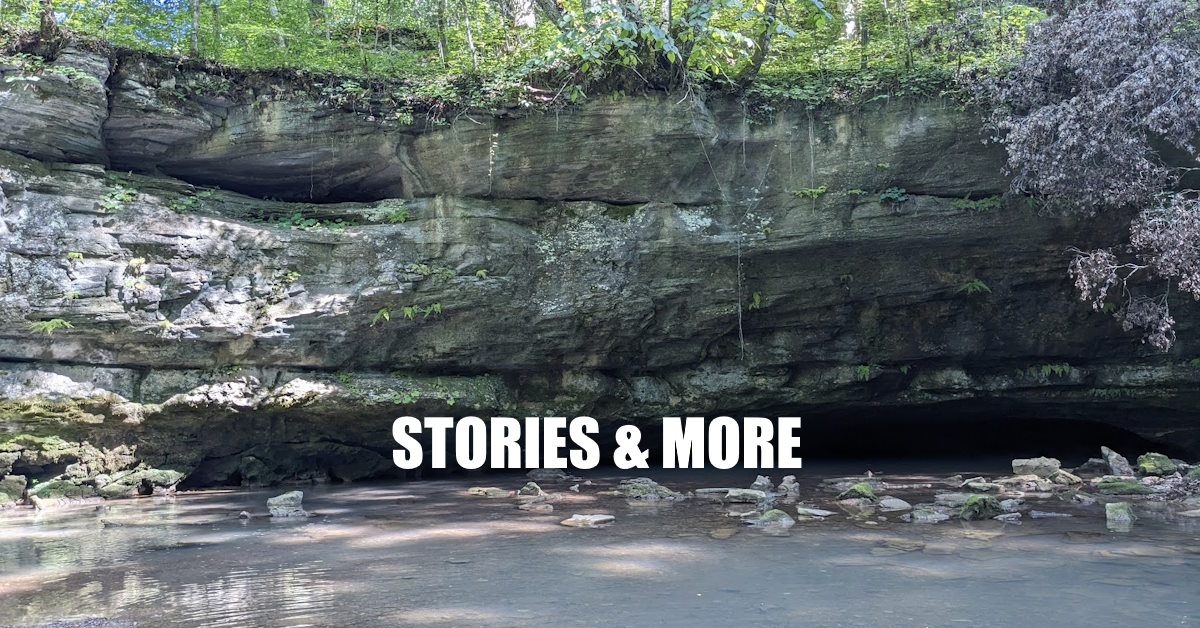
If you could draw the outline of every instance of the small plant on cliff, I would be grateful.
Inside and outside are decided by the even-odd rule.
[[[756,291],[752,293],[750,301],[747,307],[748,310],[756,310],[761,309],[762,305],[762,297],[760,293]]]
[[[815,188],[804,188],[793,191],[793,195],[799,197],[811,199],[815,200],[827,192],[827,186],[823,185]]]
[[[84,259],[84,255],[80,252],[72,251],[67,253],[67,261],[79,261]]]
[[[957,199],[952,202],[952,206],[957,209],[971,211],[989,211],[1001,208],[1003,205],[1003,200],[1001,196],[991,196],[985,198],[973,200],[969,198]]]
[[[890,187],[883,191],[879,196],[880,204],[889,205],[898,210],[902,204],[908,200],[907,192],[905,188],[895,187]]]
[[[870,380],[877,369],[876,365],[863,364],[865,365],[858,365],[855,369],[855,378],[862,383]]]
[[[127,187],[119,183],[113,183],[104,197],[100,200],[100,205],[103,210],[107,212],[121,211],[125,208],[125,204],[132,201],[137,196],[137,191],[135,188]]]
[[[51,320],[40,321],[36,321],[29,324],[29,329],[34,333],[43,333],[48,336],[52,334],[55,330],[73,328],[73,326],[69,321],[59,318],[49,319]]]
[[[373,327],[381,321],[390,321],[390,308],[384,307],[378,310],[374,315],[371,320],[370,326]]]
[[[977,278],[973,278],[963,283],[956,292],[956,294],[964,294],[971,296],[978,294],[991,293],[990,288],[981,280]]]
[[[382,215],[382,219],[391,224],[397,224],[404,223],[409,219],[410,215],[409,208],[402,206],[397,208],[385,210]]]
[[[480,268],[475,272],[475,276],[480,279],[487,279],[488,275],[488,270]]]

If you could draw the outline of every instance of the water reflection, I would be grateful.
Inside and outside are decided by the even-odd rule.
[[[549,485],[562,495],[551,514],[519,511],[512,500],[467,496],[467,481],[444,480],[416,484],[321,487],[306,490],[305,507],[318,516],[290,522],[237,518],[239,511],[261,512],[266,498],[278,491],[224,491],[182,495],[171,501],[131,500],[83,510],[40,513],[25,511],[0,517],[0,623],[37,623],[54,619],[101,616],[157,625],[545,625],[950,625],[1008,626],[1024,622],[1012,611],[1015,599],[1043,624],[1064,626],[1121,623],[1191,625],[1200,622],[1200,520],[1175,518],[1169,508],[1147,509],[1129,534],[1107,532],[1102,509],[1052,501],[1038,507],[1076,515],[1072,518],[1027,520],[1020,525],[950,521],[935,525],[831,517],[827,521],[797,523],[788,537],[772,537],[741,526],[725,504],[699,499],[652,509],[596,494],[616,481],[597,477],[597,484],[578,494]],[[574,512],[613,513],[618,522],[604,529],[568,529],[557,523]],[[683,490],[715,485],[746,485],[748,478],[676,475],[661,480]],[[830,506],[815,477],[808,477],[804,493],[819,506]],[[933,487],[896,491],[914,503],[931,498]],[[896,484],[937,481],[927,474],[889,477]],[[490,484],[516,488],[523,478],[488,477]]]

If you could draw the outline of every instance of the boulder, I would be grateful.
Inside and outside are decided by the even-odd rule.
[[[1116,476],[1134,476],[1134,470],[1125,457],[1114,451],[1106,446],[1101,446],[1102,459],[1108,464],[1110,474]]]
[[[755,481],[751,484],[750,488],[754,490],[759,490],[767,493],[775,492],[775,486],[771,481],[770,477],[762,475],[758,475]]]
[[[782,479],[776,490],[781,493],[789,495],[798,495],[800,491],[800,487],[794,475],[785,475]]]
[[[963,505],[959,516],[964,520],[983,520],[995,517],[1006,513],[998,501],[995,497],[988,495],[974,494],[969,496]]]
[[[308,513],[302,509],[303,492],[298,490],[289,492],[267,499],[267,506],[271,517],[278,518],[303,517],[307,517]]]
[[[659,484],[648,478],[634,478],[621,481],[617,490],[628,499],[651,501],[657,501],[661,500],[674,501],[684,499],[684,495]]]
[[[0,479],[0,507],[14,504],[21,501],[24,497],[26,489],[27,481],[25,476],[17,475],[7,475]]]
[[[1061,464],[1059,460],[1054,458],[1040,457],[1035,458],[1023,459],[1016,459],[1012,460],[1012,468],[1014,475],[1033,475],[1048,478],[1061,468]]]
[[[873,487],[868,482],[858,482],[838,494],[836,499],[841,500],[860,498],[872,500],[876,500],[876,496]]]
[[[1178,470],[1178,465],[1165,455],[1151,452],[1143,454],[1137,458],[1137,462],[1138,470],[1143,474],[1148,475],[1161,476],[1173,474]]]

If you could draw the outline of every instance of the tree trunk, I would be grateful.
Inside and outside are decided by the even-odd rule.
[[[190,45],[190,52],[193,57],[199,57],[199,32],[200,10],[200,0],[191,0],[191,22]]]
[[[549,21],[557,27],[560,23],[564,15],[564,9],[558,0],[534,0],[537,7],[545,16]]]
[[[55,39],[58,34],[58,27],[56,19],[54,15],[52,0],[41,0],[41,10],[39,32],[39,39],[43,41],[49,41]]]
[[[747,86],[755,80],[767,56],[772,36],[776,27],[776,14],[778,7],[778,0],[767,0],[765,11],[765,22],[763,30],[755,44],[755,49],[748,66],[739,79],[740,85]]]

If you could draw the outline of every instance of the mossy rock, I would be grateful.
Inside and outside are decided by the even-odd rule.
[[[1190,479],[1200,479],[1200,467],[1196,467],[1189,470],[1186,477]]]
[[[653,501],[658,500],[677,500],[682,499],[683,495],[647,478],[636,478],[622,481],[618,489],[625,498]]]
[[[837,500],[863,498],[873,501],[877,499],[872,486],[866,482],[858,482],[837,495]]]
[[[0,506],[17,502],[23,499],[25,493],[27,481],[24,476],[16,475],[8,475],[0,479]]]
[[[1160,476],[1173,474],[1178,470],[1178,466],[1165,455],[1151,452],[1139,456],[1137,460],[1138,469],[1142,474]]]
[[[1097,491],[1104,494],[1116,495],[1137,494],[1150,494],[1154,492],[1147,486],[1135,480],[1125,479],[1106,478],[1101,480],[1096,486]]]
[[[51,480],[33,486],[28,490],[29,496],[41,499],[51,499],[85,497],[96,496],[95,489],[89,485],[81,485],[62,480]]]
[[[1006,512],[995,497],[988,495],[973,494],[969,496],[964,504],[960,513],[960,517],[964,520],[985,520],[1003,514]]]

